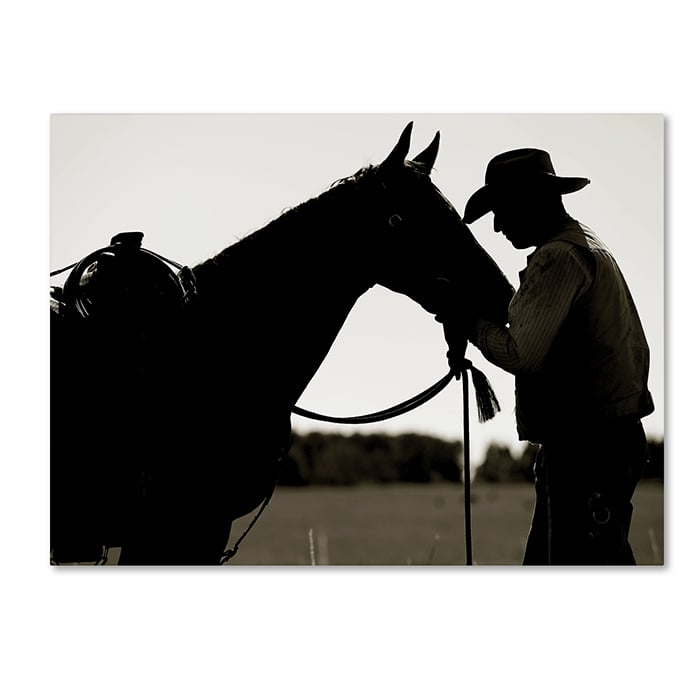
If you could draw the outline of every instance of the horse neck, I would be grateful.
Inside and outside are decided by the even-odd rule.
[[[236,363],[249,377],[258,376],[257,393],[283,399],[289,409],[296,402],[326,356],[358,297],[371,286],[364,261],[371,259],[358,243],[366,238],[358,233],[357,207],[325,206],[321,197],[288,213],[194,269],[198,287],[199,307],[204,310],[209,347],[221,348],[221,362]]]

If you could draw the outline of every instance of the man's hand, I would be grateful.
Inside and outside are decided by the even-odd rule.
[[[456,351],[448,350],[447,357],[449,367],[453,376],[459,381],[464,370],[468,368],[471,364],[464,356],[466,351]]]
[[[470,330],[467,323],[465,323],[463,318],[455,317],[450,318],[442,321],[444,335],[448,348],[447,358],[450,368],[458,379],[459,378],[465,359],[466,351],[469,341]]]

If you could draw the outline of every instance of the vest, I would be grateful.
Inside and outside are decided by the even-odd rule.
[[[565,433],[595,428],[599,424],[625,417],[641,418],[653,412],[654,404],[647,386],[649,370],[649,349],[638,313],[627,284],[614,258],[589,229],[573,221],[554,239],[574,245],[588,263],[593,282],[575,303],[556,337],[540,372],[516,376],[516,420],[520,438],[542,444]],[[546,243],[531,255],[530,261],[545,247]]]

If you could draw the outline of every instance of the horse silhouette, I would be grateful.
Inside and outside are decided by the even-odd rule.
[[[174,316],[165,315],[136,332],[116,323],[86,332],[84,323],[51,313],[51,548],[54,562],[97,560],[104,547],[122,547],[119,564],[217,564],[226,548],[232,521],[256,509],[274,489],[280,462],[290,445],[291,410],[320,366],[358,297],[376,283],[411,298],[432,314],[440,314],[446,305],[504,323],[513,288],[430,178],[439,147],[439,132],[423,152],[407,161],[412,124],[407,125],[387,159],[334,183],[328,190],[291,210],[193,269],[197,295]]]

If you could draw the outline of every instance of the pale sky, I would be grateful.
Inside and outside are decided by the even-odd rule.
[[[664,435],[664,120],[660,114],[477,115],[409,114],[293,115],[53,115],[51,123],[51,269],[64,266],[105,245],[114,233],[127,230],[143,230],[145,247],[192,266],[277,217],[282,211],[322,192],[336,180],[387,156],[407,122],[414,121],[411,156],[423,149],[439,129],[442,141],[432,180],[461,213],[469,195],[482,184],[487,161],[501,151],[532,145],[549,151],[558,174],[590,177],[591,185],[563,199],[570,214],[592,228],[608,245],[622,268],[637,303],[651,349],[651,390],[658,409],[643,421],[650,438]],[[418,393],[446,373],[445,346],[440,326],[413,301],[376,286],[359,300],[330,353],[298,403],[305,408],[338,416],[377,411]],[[417,432],[462,439],[460,385],[454,382],[440,396],[406,416],[375,425],[343,427],[293,417],[295,430]],[[515,433],[512,377],[490,364],[472,347],[468,356],[489,376],[504,410],[490,423],[479,425],[472,410],[471,433],[472,465],[479,463],[490,441],[510,445],[517,453],[523,448]],[[501,235],[493,232],[491,214],[471,225],[474,233],[516,287],[528,251],[515,251]],[[280,338],[280,353],[289,340]]]

